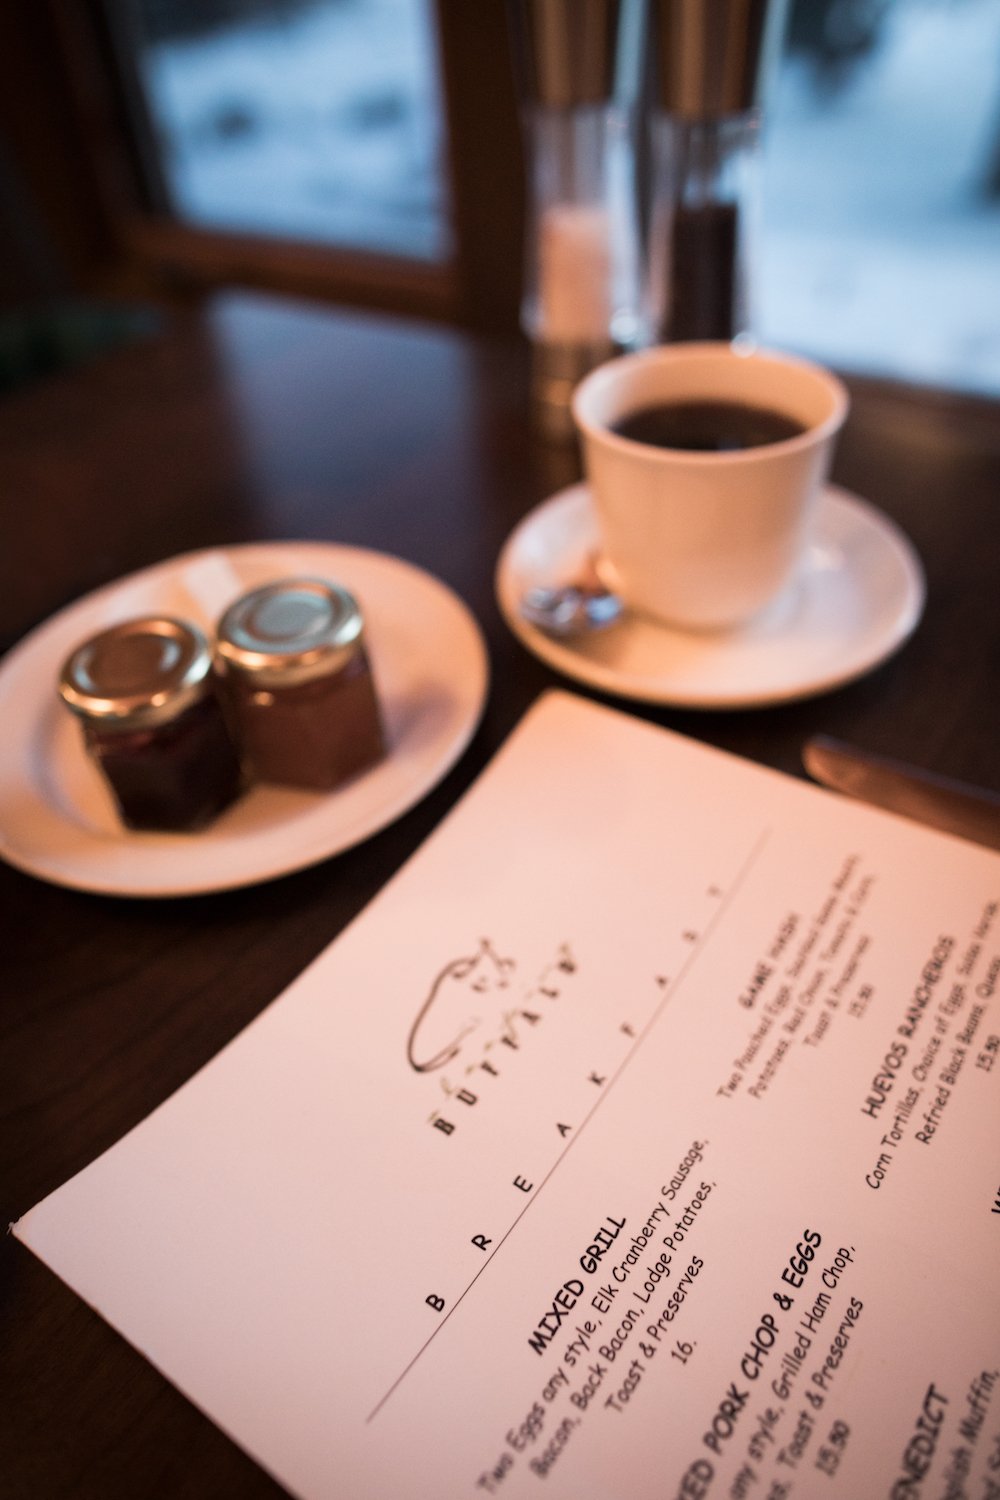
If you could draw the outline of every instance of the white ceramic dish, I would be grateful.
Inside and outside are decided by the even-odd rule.
[[[586,484],[560,491],[529,513],[510,536],[500,556],[496,577],[497,598],[509,627],[535,655],[570,678],[608,693],[643,702],[699,709],[755,707],[814,696],[862,676],[897,650],[915,629],[924,608],[925,588],[922,564],[907,537],[876,508],[834,485],[824,488],[812,543],[795,582],[765,613],[743,629],[725,632],[684,633],[637,615],[627,615],[606,630],[561,641],[523,620],[517,603],[526,589],[571,578],[583,559],[598,548],[598,531]]]
[[[380,553],[323,543],[281,542],[199,552],[168,560],[88,595],[39,626],[0,661],[0,856],[19,868],[56,884],[120,896],[164,897],[224,890],[252,884],[319,862],[367,838],[399,817],[430,791],[458,759],[479,722],[488,687],[488,659],[479,627],[465,605],[440,581],[404,561]],[[245,589],[293,573],[331,577],[343,583],[357,596],[365,616],[369,654],[384,718],[389,752],[379,764],[330,794],[316,794],[275,787],[255,787],[206,830],[195,834],[150,834],[125,831],[117,818],[103,779],[83,751],[78,726],[57,698],[55,685],[62,661],[79,639],[116,620],[147,611],[179,612],[210,627],[224,606]]]

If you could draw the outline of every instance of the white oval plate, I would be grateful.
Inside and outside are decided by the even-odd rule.
[[[699,709],[755,707],[814,696],[862,676],[899,648],[914,630],[922,613],[926,590],[921,562],[907,537],[875,507],[842,489],[828,485],[821,495],[813,538],[798,578],[764,615],[740,631],[692,633],[671,629],[650,619],[627,615],[609,628],[569,639],[555,639],[523,619],[517,606],[526,589],[571,578],[585,557],[600,545],[588,488],[581,484],[558,493],[530,512],[509,537],[500,556],[496,578],[497,598],[509,627],[536,656],[566,676],[609,693],[643,702]]]
[[[486,649],[478,624],[462,601],[440,581],[401,559],[366,550],[323,543],[283,542],[246,545],[187,554],[147,568],[76,601],[33,631],[0,662],[0,856],[18,868],[57,884],[116,896],[169,897],[243,887],[314,864],[359,843],[405,813],[441,780],[471,740],[485,704],[489,673]],[[341,581],[356,595],[365,617],[367,645],[384,721],[388,753],[378,764],[330,794],[311,793],[276,787],[254,787],[205,830],[192,834],[139,833],[123,829],[102,778],[83,750],[78,726],[57,697],[56,682],[63,660],[81,638],[119,619],[150,611],[178,612],[210,629],[226,604],[246,589],[292,573],[321,575]]]

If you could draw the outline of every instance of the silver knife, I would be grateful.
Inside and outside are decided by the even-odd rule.
[[[994,849],[1000,849],[1000,793],[974,787],[855,748],[825,735],[810,739],[803,748],[804,767],[815,780],[838,791],[945,832],[960,836]]]

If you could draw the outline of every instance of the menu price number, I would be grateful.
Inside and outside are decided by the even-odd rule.
[[[975,1066],[982,1071],[991,1072],[1000,1052],[1000,1036],[991,1033],[987,1038],[976,1058]]]
[[[849,1425],[839,1420],[832,1425],[825,1441],[818,1449],[815,1461],[815,1468],[829,1477],[833,1477],[845,1452],[850,1433]]]

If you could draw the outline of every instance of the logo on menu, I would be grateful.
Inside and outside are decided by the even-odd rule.
[[[547,1009],[562,997],[578,966],[565,942],[535,980],[526,982],[518,978],[516,960],[501,954],[489,938],[481,938],[475,949],[447,962],[428,986],[408,1035],[406,1052],[409,1065],[415,1073],[436,1075],[436,1083],[452,1106],[472,1107],[479,1102],[481,1087],[503,1075],[505,1064],[520,1051],[531,1031],[543,1022]],[[435,1111],[429,1119],[432,1126],[447,1135],[455,1133],[458,1110],[450,1107],[447,1116]]]

